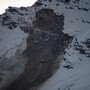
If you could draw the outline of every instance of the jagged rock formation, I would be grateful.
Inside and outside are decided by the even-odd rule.
[[[62,15],[56,15],[53,10],[49,9],[40,9],[36,14],[35,18],[36,18],[33,22],[33,26],[28,30],[26,31],[30,34],[29,35],[27,39],[27,47],[24,51],[22,55],[28,59],[25,66],[24,72],[20,75],[19,76],[14,82],[9,85],[5,90],[29,90],[31,87],[36,86],[43,82],[52,75],[53,72],[58,66],[59,61],[57,61],[58,56],[61,54],[63,54],[65,49],[71,41],[72,39],[73,38],[66,34],[65,34],[62,32],[64,24],[64,16]]]
[[[65,68],[61,70],[62,71],[62,74],[60,73],[61,76],[58,75],[58,76],[60,80],[59,81],[63,81],[60,79],[60,77],[62,77],[63,79],[65,81],[66,78],[68,79],[69,76],[70,80],[77,74],[79,76],[77,73],[76,74],[73,73],[74,71],[73,71],[75,67],[79,66],[78,62],[81,62],[83,59],[87,60],[87,58],[90,58],[90,37],[89,36],[89,30],[87,30],[89,27],[90,22],[88,18],[90,16],[88,12],[90,11],[89,4],[84,2],[83,0],[38,0],[32,7],[27,7],[16,8],[15,7],[9,7],[3,15],[0,16],[0,90],[29,90],[29,89],[32,89],[32,87],[37,86],[48,79],[50,76],[52,76],[55,70],[59,67],[59,60],[62,60],[64,63],[61,63],[63,65],[59,68]],[[74,86],[73,83],[69,83],[70,85],[66,85],[66,89],[64,83],[63,86],[61,90],[70,89],[70,87],[69,86],[73,87]],[[66,76],[66,75],[68,71],[71,71],[70,73],[72,74],[70,76],[69,75]],[[62,70],[66,70],[64,74]],[[73,60],[74,61],[76,66],[74,66]],[[60,88],[58,88],[59,89],[61,88],[62,84],[59,86]],[[65,75],[65,79],[64,79],[63,74]],[[70,46],[68,46],[70,42],[71,43]],[[73,57],[75,57],[75,61]],[[77,80],[77,77],[76,78],[75,80]],[[87,14],[87,17],[86,17],[86,14]],[[57,79],[54,79],[58,81]],[[49,89],[52,90],[52,88]],[[83,56],[84,58],[82,59]],[[86,5],[88,6],[86,7]],[[80,12],[79,14],[78,12]],[[86,32],[85,30],[87,30]],[[82,69],[80,69],[81,71]],[[66,82],[64,82],[66,84]],[[47,90],[49,90],[48,88]],[[73,42],[72,39],[73,39]],[[72,44],[71,41],[72,41]],[[59,59],[58,59],[59,56]],[[83,65],[84,63],[82,64]],[[55,84],[52,84],[55,85]],[[46,90],[46,89],[43,89]]]

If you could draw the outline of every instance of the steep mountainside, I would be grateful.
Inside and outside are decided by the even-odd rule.
[[[23,7],[19,8],[13,7],[9,7],[4,14],[0,16],[0,90],[89,90],[90,88],[90,69],[89,71],[90,65],[90,13],[90,1],[88,0],[39,0],[31,7]]]

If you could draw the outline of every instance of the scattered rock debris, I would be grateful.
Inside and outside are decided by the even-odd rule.
[[[73,37],[68,35],[69,34],[65,34],[62,32],[64,24],[64,16],[62,15],[56,15],[53,10],[49,9],[41,9],[43,10],[39,10],[36,14],[36,19],[37,20],[33,21],[33,26],[31,30],[32,30],[32,34],[30,30],[29,33],[29,35],[27,39],[27,47],[25,51],[24,50],[23,55],[27,57],[28,59],[24,72],[8,87],[7,86],[6,90],[28,90],[33,87],[38,85],[43,82],[51,76],[52,76],[53,70],[57,69],[58,66],[54,64],[58,64],[59,61],[57,61],[58,56],[62,53],[71,41]],[[73,68],[70,66],[64,66],[67,68]]]

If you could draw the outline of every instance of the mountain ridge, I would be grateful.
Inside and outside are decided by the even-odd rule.
[[[61,90],[66,90],[70,89],[71,90],[75,90],[75,84],[78,90],[82,89],[83,90],[88,90],[89,88],[89,84],[81,83],[84,85],[77,86],[73,81],[68,81],[68,78],[72,77],[72,79],[76,80],[79,76],[80,75],[85,79],[85,82],[89,82],[89,74],[88,76],[89,71],[86,70],[89,66],[90,48],[89,32],[90,20],[89,16],[90,14],[90,6],[89,8],[90,2],[87,0],[86,1],[80,0],[56,0],[58,1],[52,0],[39,0],[31,7],[20,7],[22,8],[9,7],[4,14],[0,16],[0,72],[1,84],[0,89],[6,88],[5,90],[17,90],[29,90],[29,88],[33,89],[33,86],[36,86],[42,83],[42,82],[46,81],[44,85],[39,88],[39,90],[56,90],[54,89]],[[58,68],[59,68],[55,74],[54,75],[50,74],[51,75],[49,76],[45,74],[47,73],[48,73],[53,70],[48,70],[52,67],[50,65],[54,65],[53,69]],[[30,74],[35,77],[35,79],[30,79]],[[82,74],[84,75],[86,73],[87,78],[81,75]],[[48,80],[47,81],[47,77],[53,76]],[[82,78],[78,79],[77,83],[80,82],[81,79]],[[78,73],[80,69],[82,72],[79,74]],[[31,80],[35,80],[31,83],[31,87],[30,84]],[[44,68],[47,67],[47,69],[45,69],[45,73],[44,74]],[[86,72],[82,70],[85,67]],[[61,82],[58,83],[58,78]],[[58,67],[59,62],[60,63],[60,67]],[[29,66],[31,66],[31,68],[29,71]],[[75,68],[78,66],[79,70]],[[57,85],[54,87],[51,85]],[[42,66],[45,64],[47,66]],[[8,82],[7,83],[8,80],[12,80]],[[55,81],[57,83],[52,83]],[[36,64],[36,67],[33,65]],[[39,76],[40,74],[41,72],[41,76]],[[63,75],[65,75],[63,79]],[[75,79],[74,79],[74,75],[75,75]],[[40,78],[45,78],[45,80],[44,79]],[[16,81],[13,83],[11,82]],[[53,87],[48,86],[50,85]],[[32,71],[35,70],[37,71]],[[75,71],[76,73],[73,72]],[[87,89],[84,88],[86,87]],[[41,79],[41,83],[40,82]]]

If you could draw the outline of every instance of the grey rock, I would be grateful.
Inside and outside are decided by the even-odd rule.
[[[54,71],[56,67],[55,66],[56,62],[59,63],[59,61],[57,61],[58,56],[63,53],[65,49],[71,41],[72,39],[72,37],[62,32],[64,24],[64,16],[62,15],[56,15],[53,10],[49,9],[42,9],[37,12],[35,18],[37,19],[33,21],[33,26],[30,30],[32,30],[32,34],[31,31],[29,33],[29,35],[27,39],[27,47],[25,51],[23,52],[23,56],[28,58],[28,60],[25,66],[24,72],[12,83],[4,90],[28,90],[33,87],[36,86],[37,86],[46,80],[51,76]]]

